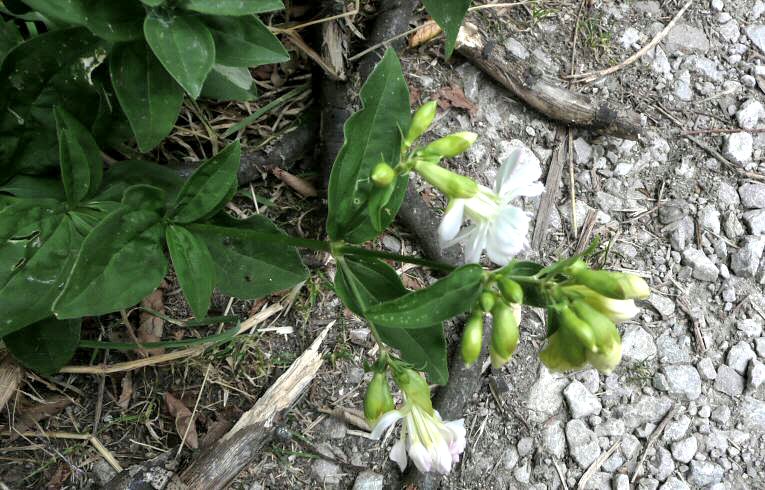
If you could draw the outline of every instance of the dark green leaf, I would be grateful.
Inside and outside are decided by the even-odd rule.
[[[0,187],[0,192],[4,192],[22,198],[48,198],[58,200],[65,200],[65,195],[63,187],[59,179],[20,175],[15,177]]]
[[[85,26],[95,34],[103,39],[113,42],[134,40],[141,37],[141,26],[145,13],[143,8],[137,3],[133,1],[73,0],[23,0],[27,4],[47,17],[66,23]]]
[[[409,178],[409,174],[405,173],[397,178],[393,185],[383,188],[373,187],[370,193],[368,208],[370,223],[376,234],[382,233],[395,216],[396,212],[400,205],[401,199],[403,195],[402,191],[405,191],[408,185]]]
[[[251,75],[249,69],[240,67],[232,67],[216,64],[206,80],[200,96],[223,101],[233,100],[238,101],[245,101],[254,100],[257,96],[257,88]]]
[[[171,132],[183,101],[183,89],[170,75],[148,47],[142,40],[133,43],[116,45],[110,56],[109,63],[111,80],[119,103],[126,115],[141,151],[146,153],[157,145]]]
[[[142,3],[148,6],[152,7],[156,7],[163,4],[166,0],[141,0]]]
[[[516,261],[514,260],[502,268],[499,272],[502,274],[524,276],[533,276],[544,268],[542,265],[528,261]]]
[[[163,228],[160,215],[152,211],[121,206],[101,221],[85,239],[79,251],[72,271],[60,296],[56,299],[53,310],[57,317],[62,319],[106,314],[134,305],[156,288],[167,271],[167,262],[162,249]]]
[[[215,49],[216,63],[229,66],[240,67],[254,67],[266,64],[279,63],[289,60],[289,55],[280,42],[262,22],[255,16],[246,16],[242,17],[207,17],[205,21],[215,41]]]
[[[426,9],[436,22],[443,30],[446,38],[445,49],[447,59],[451,56],[455,46],[457,36],[460,28],[471,2],[470,0],[422,0]]]
[[[179,193],[175,207],[170,216],[175,223],[190,223],[208,217],[223,207],[232,196],[231,191],[233,186],[237,185],[237,173],[240,162],[240,143],[236,141],[219,152],[216,156],[205,162],[191,175]]]
[[[62,321],[51,318],[47,318],[8,335],[3,338],[4,343],[13,356],[22,365],[43,375],[53,375],[70,360],[76,351],[80,339],[81,325],[81,318]]]
[[[54,110],[58,136],[61,173],[61,178],[69,205],[75,205],[99,189],[103,173],[103,163],[100,150],[93,137],[83,125],[64,109],[57,106]]]
[[[208,14],[219,15],[240,16],[250,14],[274,11],[283,9],[284,6],[281,0],[183,0],[182,6],[186,9]]]
[[[213,38],[206,26],[194,16],[188,15],[175,15],[168,17],[161,17],[151,14],[146,17],[144,24],[144,34],[149,45],[156,56],[168,72],[186,91],[193,98],[197,98],[200,94],[203,84],[215,61],[215,47]]]
[[[50,316],[53,302],[60,292],[83,238],[67,215],[47,213],[36,222],[28,225],[20,223],[18,229],[26,234],[34,229],[34,233],[23,239],[11,239],[0,245],[0,265],[3,271],[0,276],[0,337]]]
[[[163,210],[166,197],[164,190],[158,187],[147,184],[138,184],[126,188],[122,198],[123,204],[134,209],[141,209],[159,213]]]
[[[3,22],[0,19],[0,63],[10,50],[23,41],[15,22],[11,21]]]
[[[158,187],[165,191],[168,205],[174,200],[184,183],[182,178],[177,173],[166,166],[151,162],[136,160],[130,160],[117,163],[111,166],[104,176],[104,188],[94,199],[100,201],[121,201],[126,189],[135,184],[146,184]]]
[[[277,291],[285,290],[306,279],[307,272],[295,248],[279,244],[268,243],[226,234],[224,230],[217,228],[214,232],[199,231],[195,229],[194,233],[205,241],[216,265],[216,286],[222,293],[240,298],[259,298]],[[257,215],[243,221],[222,215],[215,217],[215,224],[232,228],[245,229],[268,233],[281,233],[279,229],[264,217]]]
[[[335,280],[335,291],[348,308],[362,317],[367,309],[383,301],[389,301],[407,294],[407,290],[394,270],[382,261],[375,259],[345,256],[339,260]],[[448,371],[446,345],[441,324],[437,323],[429,327],[412,330],[375,326],[383,342],[390,346],[399,350],[403,360],[427,372],[433,383],[444,384],[448,381]]]
[[[372,167],[382,160],[395,167],[400,159],[401,131],[406,131],[410,116],[408,89],[402,73],[400,64],[393,50],[388,50],[360,91],[364,108],[347,119],[344,129],[345,142],[332,168],[328,194],[329,206],[327,228],[330,238],[334,240],[344,239],[356,243],[365,241],[377,235],[368,215],[367,202],[373,185],[369,179]],[[388,226],[398,210],[398,206],[382,214],[382,226]],[[389,203],[400,205],[405,188],[400,191],[398,187]]]
[[[215,268],[212,257],[204,241],[181,226],[171,225],[166,232],[166,239],[173,265],[181,287],[194,314],[198,318],[205,318],[210,305],[210,297],[213,291],[215,276]]]
[[[366,317],[377,325],[393,328],[412,329],[429,327],[434,323],[444,321],[470,309],[473,305],[482,288],[483,271],[481,267],[474,264],[470,264],[457,269],[447,276],[428,287],[411,292],[402,297],[373,306],[366,313]]]

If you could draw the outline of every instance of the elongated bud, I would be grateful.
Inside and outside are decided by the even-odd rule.
[[[567,305],[561,305],[557,311],[558,318],[560,322],[560,329],[564,329],[572,333],[583,347],[587,350],[593,352],[597,350],[595,335],[590,325],[585,320],[578,317],[574,311]]]
[[[441,157],[448,158],[456,156],[470,148],[477,139],[477,134],[470,132],[457,132],[439,139],[429,144],[423,149],[423,153],[430,155],[435,155]]]
[[[395,408],[393,398],[388,385],[387,377],[385,372],[375,372],[373,377],[367,389],[364,401],[364,413],[369,423],[373,426],[379,418],[385,413]]]
[[[473,314],[466,324],[463,333],[461,341],[461,354],[466,366],[472,365],[479,357],[481,352],[483,339],[483,314]]]
[[[613,322],[601,313],[584,301],[574,301],[571,307],[578,317],[586,321],[591,328],[595,341],[595,349],[587,353],[587,360],[598,370],[605,373],[609,373],[617,366],[621,359],[621,339]]]
[[[373,169],[371,175],[371,179],[376,186],[382,188],[388,187],[396,177],[396,172],[390,165],[385,162],[379,162]]]
[[[650,296],[650,290],[648,285],[645,280],[636,275],[625,273],[607,271],[586,269],[572,273],[578,283],[586,286],[593,290],[610,298],[617,299],[644,299]]]
[[[509,302],[519,304],[523,303],[523,289],[517,282],[507,278],[503,277],[498,280],[498,284],[500,291],[505,299]]]
[[[519,330],[518,317],[512,307],[502,301],[497,301],[492,311],[493,321],[492,335],[490,347],[490,356],[493,368],[498,368],[507,363],[514,352],[519,342]],[[519,304],[516,308],[520,309]]]
[[[468,177],[460,175],[433,163],[419,162],[415,165],[415,170],[428,182],[450,198],[469,198],[477,194],[479,188],[476,182]]]
[[[419,138],[431,125],[437,113],[437,101],[430,101],[421,106],[418,109],[413,116],[410,126],[404,141],[404,147],[407,148],[411,146],[413,142]]]
[[[553,307],[548,308],[548,330],[554,332],[547,338],[547,344],[543,350],[539,354],[540,359],[547,368],[553,371],[566,371],[579,368],[584,367],[587,361],[585,349],[577,340],[573,333],[559,325],[559,316]]]
[[[397,371],[394,375],[395,380],[400,389],[405,393],[407,399],[418,405],[421,408],[431,413],[433,412],[429,387],[426,381],[418,372],[408,368],[404,368]]]
[[[565,269],[565,272],[570,275],[574,275],[579,272],[585,270],[590,269],[582,258],[578,258],[570,265]]]
[[[565,295],[572,299],[581,299],[613,321],[617,322],[630,319],[637,315],[640,311],[633,300],[622,300],[609,298],[582,285],[574,285],[561,288]]]
[[[481,309],[485,312],[491,311],[495,304],[496,300],[496,295],[491,291],[483,291],[479,298],[479,302]]]

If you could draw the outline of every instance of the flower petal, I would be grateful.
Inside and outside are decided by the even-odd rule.
[[[449,204],[438,228],[439,238],[443,247],[443,244],[453,239],[458,233],[462,225],[464,213],[465,199],[453,199]]]
[[[406,445],[404,439],[404,434],[402,434],[402,437],[395,443],[390,452],[390,459],[398,464],[399,467],[402,472],[406,469],[408,462],[406,451]]]
[[[503,208],[496,220],[492,229],[487,238],[486,245],[487,254],[492,261],[499,265],[506,265],[512,258],[523,250],[528,232],[529,228],[530,218],[519,208],[511,206]]]
[[[495,191],[505,203],[516,197],[525,196],[535,196],[543,193],[544,187],[539,180],[542,173],[540,163],[538,159],[531,150],[525,147],[520,147],[515,149],[503,163],[499,170],[495,184]]]
[[[439,437],[439,440],[434,442],[433,446],[431,448],[431,456],[433,463],[433,469],[438,473],[443,474],[447,474],[450,472],[453,461],[452,454],[448,445],[443,439]]]
[[[430,472],[432,468],[431,456],[423,444],[419,442],[414,442],[409,448],[408,453],[418,470],[425,473]]]
[[[490,223],[483,223],[475,225],[475,229],[468,237],[467,233],[463,241],[465,260],[466,263],[479,263],[483,251],[486,247],[487,239],[491,225]]]
[[[372,439],[378,440],[381,436],[390,426],[403,417],[399,410],[392,410],[382,415],[372,431],[371,436]]]

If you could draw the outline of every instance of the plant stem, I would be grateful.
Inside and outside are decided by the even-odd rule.
[[[419,257],[402,255],[394,253],[367,249],[361,247],[344,244],[337,248],[345,255],[353,255],[365,257],[373,257],[424,266],[438,270],[447,271],[452,271],[455,267],[447,264]]]

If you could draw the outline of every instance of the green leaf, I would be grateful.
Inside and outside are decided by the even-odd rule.
[[[72,358],[80,341],[81,319],[75,319],[60,321],[53,318],[47,318],[8,335],[3,338],[4,343],[13,356],[22,365],[43,375],[53,375]]]
[[[125,189],[121,203],[133,209],[141,209],[159,213],[163,210],[166,199],[165,192],[160,188],[147,184],[136,184]]]
[[[445,48],[447,58],[450,57],[454,49],[459,29],[463,21],[471,2],[470,0],[422,0],[427,11],[444,31],[446,39]]]
[[[207,14],[227,16],[240,16],[250,14],[267,12],[284,9],[284,6],[281,0],[184,0],[181,6],[186,9]]]
[[[147,184],[162,189],[165,193],[167,204],[172,204],[185,181],[174,171],[166,166],[151,162],[134,160],[120,162],[111,166],[104,176],[104,185],[101,192],[93,199],[97,201],[121,201],[126,189],[135,184]]]
[[[168,17],[159,17],[150,14],[146,18],[144,24],[144,33],[149,46],[161,63],[170,74],[186,91],[191,97],[196,99],[200,94],[203,84],[215,61],[215,45],[212,36],[206,26],[194,16],[186,15],[175,15]]]
[[[83,125],[64,109],[58,107],[54,108],[59,144],[61,176],[68,203],[74,205],[80,202],[100,187],[103,173],[103,163],[100,150],[93,137]]]
[[[216,286],[221,293],[241,298],[259,298],[275,292],[290,288],[307,278],[307,272],[295,248],[288,246],[249,239],[240,236],[226,235],[225,228],[218,228],[213,232],[194,230],[194,234],[203,239],[207,245],[216,267]],[[255,215],[246,220],[237,220],[222,214],[215,217],[215,223],[229,228],[244,229],[268,233],[281,233],[279,229],[268,220],[260,215]]]
[[[148,152],[156,146],[171,132],[183,101],[183,89],[170,75],[149,48],[143,40],[132,43],[116,44],[110,56],[109,63],[111,80],[118,100],[128,120],[141,152]]]
[[[181,287],[196,318],[204,318],[207,314],[210,304],[210,297],[213,291],[215,278],[215,268],[212,257],[204,241],[181,226],[171,225],[166,232],[166,239],[173,265]]]
[[[161,5],[166,1],[164,0],[141,0],[142,3],[150,7],[156,7]]]
[[[141,24],[145,15],[144,9],[137,3],[133,1],[74,0],[23,0],[27,4],[47,17],[66,23],[84,26],[101,38],[111,42],[127,41],[141,38]]]
[[[155,289],[167,272],[167,261],[162,249],[163,228],[161,216],[156,212],[144,209],[134,209],[128,206],[122,206],[102,220],[84,240],[63,291],[54,303],[53,312],[61,319],[107,314],[134,305]]]
[[[0,192],[4,192],[20,198],[48,198],[58,200],[64,200],[66,199],[63,187],[59,179],[20,175],[13,178],[5,184],[0,187]]]
[[[17,45],[21,43],[23,39],[14,21],[10,21],[4,22],[0,21],[0,63],[8,52]]]
[[[216,64],[206,80],[201,93],[203,97],[215,99],[221,101],[227,101],[231,100],[240,101],[245,101],[254,100],[257,96],[257,88],[251,75],[247,68],[225,66]]]
[[[97,88],[89,83],[91,72],[105,55],[100,45],[100,41],[84,28],[72,28],[52,31],[35,37],[15,47],[4,59],[0,68],[0,182],[17,173],[38,173],[58,164],[58,147],[52,109],[53,105],[61,105],[79,120],[90,123],[95,115],[92,104],[98,100]]]
[[[277,38],[256,16],[245,16],[243,17],[206,17],[205,21],[215,41],[215,49],[216,63],[229,66],[240,67],[255,67],[260,65],[285,62],[289,60],[289,55]]]
[[[381,302],[393,300],[408,293],[395,271],[389,266],[378,259],[345,256],[339,260],[335,280],[335,290],[338,296],[351,311],[363,317],[367,309]],[[441,322],[429,327],[411,330],[385,327],[377,324],[376,329],[383,342],[400,351],[402,359],[427,373],[433,383],[444,384],[448,381],[448,370],[446,346]]]
[[[74,258],[83,238],[69,217],[45,208],[36,222],[17,222],[16,227],[19,235],[27,235],[25,239],[11,238],[0,245],[0,295],[3,299],[0,303],[0,337],[50,316],[52,304],[60,292],[74,261]],[[33,217],[28,213],[27,218]]]
[[[411,292],[399,298],[381,303],[370,308],[366,313],[366,317],[377,325],[393,328],[408,329],[425,328],[436,322],[440,322],[451,318],[470,309],[473,305],[482,288],[483,271],[481,267],[475,264],[470,264],[456,269],[446,277],[438,281],[429,287]]]
[[[347,120],[344,128],[345,142],[333,165],[329,185],[327,231],[332,240],[342,239],[355,243],[363,242],[378,235],[369,219],[367,202],[373,187],[369,177],[374,164],[384,161],[395,167],[400,159],[401,132],[406,131],[410,118],[409,95],[400,64],[393,50],[388,50],[361,89],[362,109]],[[385,227],[391,222],[397,211],[405,191],[397,186],[387,211],[382,216],[381,226]]]
[[[176,201],[175,208],[170,215],[174,223],[190,223],[208,217],[223,207],[232,196],[231,191],[233,186],[237,185],[237,173],[240,163],[240,156],[241,152],[239,141],[235,142],[229,145],[212,158],[202,164],[188,179],[179,193]]]

